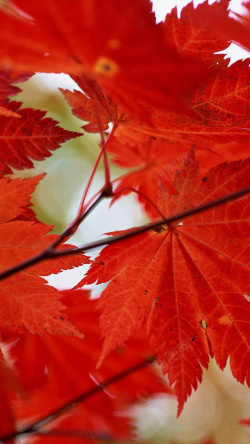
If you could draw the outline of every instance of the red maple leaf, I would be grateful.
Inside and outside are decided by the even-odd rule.
[[[105,339],[99,365],[116,344],[122,344],[145,320],[152,348],[157,351],[164,373],[168,372],[170,384],[173,385],[179,400],[179,413],[192,389],[202,377],[201,365],[207,367],[209,355],[214,355],[220,368],[223,369],[229,356],[233,375],[241,382],[250,384],[249,366],[250,362],[248,327],[246,313],[250,311],[249,305],[242,293],[249,294],[249,251],[247,244],[249,234],[249,198],[243,198],[175,223],[161,227],[106,247],[80,284],[111,281],[101,295],[100,306],[103,310],[101,318],[101,327]],[[198,184],[199,168],[191,155],[188,161],[176,175],[174,183],[177,193],[170,197],[164,188],[160,188],[161,197],[158,202],[159,209],[166,217],[175,214],[242,188],[249,184],[250,160],[221,164],[214,168]]]
[[[221,160],[231,161],[245,156],[249,145],[249,60],[231,65],[215,52],[224,49],[230,39],[249,48],[250,3],[246,4],[246,16],[229,16],[228,1],[185,7],[179,20],[174,9],[163,24],[156,25],[149,0],[128,1],[82,0],[44,0],[41,4],[32,0],[18,0],[0,6],[0,108],[1,139],[0,174],[12,173],[12,168],[31,168],[34,160],[43,160],[66,139],[80,135],[60,128],[40,110],[22,109],[19,104],[8,100],[19,91],[12,84],[28,78],[22,71],[67,72],[84,91],[65,91],[64,95],[76,115],[86,122],[82,127],[89,132],[105,132],[113,122],[116,137],[109,138],[106,147],[116,164],[130,169],[115,190],[115,198],[133,188],[146,195],[164,216],[170,216],[249,185],[250,160],[218,165],[199,182],[200,173],[192,155],[186,155],[195,143],[202,174]],[[44,260],[1,282],[0,323],[2,334],[17,341],[9,352],[15,363],[28,400],[18,393],[20,404],[13,407],[9,374],[0,371],[0,390],[3,402],[1,434],[15,428],[15,417],[29,419],[59,405],[79,390],[89,390],[90,374],[98,381],[108,377],[146,354],[149,343],[178,397],[180,413],[188,396],[202,378],[202,366],[208,367],[209,356],[214,356],[222,370],[229,357],[234,376],[241,382],[250,385],[249,300],[249,197],[243,197],[203,213],[155,229],[109,246],[103,250],[81,283],[110,282],[100,298],[102,332],[105,337],[102,353],[99,339],[98,312],[92,312],[98,302],[78,299],[84,292],[62,294],[46,284],[44,276],[88,262],[83,255]],[[59,237],[47,234],[51,228],[37,221],[30,207],[30,196],[40,177],[24,181],[0,178],[0,272],[41,252]],[[103,430],[120,437],[125,437],[129,426],[123,417],[113,424],[116,410],[144,395],[142,390],[155,393],[159,385],[146,367],[142,373],[132,375],[109,390],[77,407],[76,418],[64,416],[60,424],[53,424],[53,431],[60,431],[61,425],[71,429],[82,426],[97,431]],[[160,215],[142,195],[138,198],[154,218]],[[84,342],[81,331],[92,336]],[[100,354],[101,369],[94,368]],[[106,161],[106,186],[109,175]],[[127,341],[128,349],[124,351],[123,344]]]
[[[159,218],[159,211],[157,211],[158,189],[159,184],[163,184],[170,193],[174,192],[173,180],[176,172],[182,165],[189,153],[191,143],[170,143],[158,139],[150,138],[139,141],[125,138],[126,143],[122,143],[117,137],[113,137],[108,146],[108,152],[113,154],[112,162],[123,168],[129,168],[129,171],[114,181],[114,186],[118,180],[118,184],[115,188],[115,195],[113,202],[122,196],[131,193],[132,190],[139,190],[137,196],[139,201],[151,218]],[[208,168],[216,166],[219,162],[236,160],[247,157],[247,148],[250,143],[242,143],[232,142],[225,144],[215,144],[214,148],[209,148],[202,144],[198,144],[195,150],[197,158],[200,164],[200,178],[206,173]]]
[[[25,391],[25,396],[18,403],[16,409],[17,418],[28,421],[41,417],[41,412],[49,412],[69,400],[88,390],[96,384],[105,380],[139,362],[150,354],[144,333],[141,329],[128,343],[127,348],[120,348],[112,352],[101,370],[97,371],[96,366],[102,345],[98,323],[99,314],[96,310],[98,301],[88,299],[88,292],[82,291],[69,291],[62,294],[62,301],[67,307],[65,314],[71,318],[78,329],[87,333],[87,340],[83,341],[75,337],[58,335],[48,336],[35,336],[28,333],[19,335],[2,332],[6,344],[10,343],[9,351],[11,359],[15,362],[16,373],[21,385]],[[151,365],[142,369],[129,375],[124,379],[109,387],[102,393],[97,394],[84,402],[74,413],[70,412],[70,421],[63,419],[59,424],[55,424],[52,429],[68,428],[70,424],[78,429],[87,430],[101,431],[117,436],[127,436],[129,431],[128,422],[122,409],[129,404],[150,394],[169,391],[168,387],[158,378]],[[116,411],[120,411],[121,418],[117,420]]]
[[[16,429],[15,424],[15,418],[13,406],[11,400],[11,392],[18,391],[16,381],[14,377],[13,371],[8,367],[4,361],[0,361],[0,431],[1,435],[12,433]],[[15,441],[12,439],[8,441],[10,444],[14,444]]]
[[[9,70],[4,69],[0,71],[0,115],[8,117],[20,117],[20,114],[2,105],[6,105],[9,102],[8,97],[13,96],[20,92],[22,90],[18,87],[13,85],[12,83],[18,83],[26,81],[31,76],[27,74],[21,74],[17,75]]]
[[[32,168],[33,164],[30,158],[36,160],[42,160],[51,155],[51,150],[55,150],[62,143],[69,139],[82,135],[82,134],[66,130],[57,126],[58,122],[50,118],[44,118],[46,112],[29,108],[25,109],[20,109],[20,103],[10,102],[5,109],[18,113],[18,117],[0,116],[1,140],[0,172],[4,174],[12,172],[9,165],[17,169]]]
[[[105,95],[98,84],[92,80],[91,85],[78,78],[79,84],[88,96],[78,91],[65,91],[64,94],[73,109],[73,113],[78,117],[89,122],[83,129],[92,132],[96,132],[107,129],[110,122],[118,126],[115,134],[119,142],[116,151],[117,159],[125,157],[120,145],[129,144],[134,147],[139,143],[145,143],[152,137],[163,139],[171,143],[183,144],[188,151],[192,143],[198,143],[201,147],[216,150],[216,144],[249,141],[249,122],[250,118],[249,109],[249,60],[239,61],[230,66],[227,61],[222,60],[210,69],[207,82],[185,98],[186,105],[192,117],[171,111],[160,109],[141,103],[141,107],[145,108],[144,113],[150,115],[150,124],[141,121],[128,114],[110,98]],[[110,152],[115,152],[114,147]],[[116,144],[115,139],[112,144]],[[124,166],[124,161],[120,164]]]
[[[201,4],[196,8],[196,12],[193,17],[198,26],[206,27],[207,29],[211,31],[220,38],[225,39],[236,43],[248,50],[250,49],[250,8],[250,1],[243,2],[244,10],[241,14],[227,10],[228,1],[224,0],[220,2],[215,2],[210,6],[207,1]]]
[[[193,3],[190,3],[182,9],[179,19],[177,16],[177,10],[176,6],[168,15],[167,13],[164,23],[165,35],[166,39],[170,42],[174,49],[179,53],[187,57],[191,57],[195,59],[202,60],[210,66],[222,60],[223,55],[216,53],[225,49],[228,45],[228,41],[222,33],[218,36],[215,30],[206,26],[206,20],[200,21],[197,25],[197,11],[199,16],[199,8],[194,8]],[[205,2],[203,5],[203,11],[205,18],[210,11],[211,5]],[[220,7],[222,12],[227,13],[227,2],[224,2]]]
[[[247,141],[249,137],[249,60],[244,61],[239,61],[228,67],[228,61],[223,61],[211,68],[209,77],[207,81],[203,86],[198,88],[193,94],[186,98],[186,103],[189,110],[196,114],[197,118],[188,117],[178,113],[165,111],[150,107],[146,107],[151,119],[151,126],[139,121],[132,121],[130,126],[117,128],[116,136],[122,138],[124,133],[134,139],[139,140],[146,136],[152,136],[161,138],[173,143],[192,143],[202,143],[211,148],[216,144],[237,141]]]
[[[128,119],[125,113],[121,111],[120,107],[111,100],[111,98],[105,96],[99,84],[95,80],[83,77],[75,77],[75,79],[84,92],[76,90],[73,91],[60,89],[60,90],[68,102],[74,115],[84,121],[90,122],[81,127],[86,131],[92,133],[96,133],[107,130],[110,122],[120,123]]]
[[[0,223],[2,223],[13,220],[17,218],[19,219],[25,215],[28,209],[29,211],[32,210],[28,207],[31,206],[30,197],[39,182],[43,177],[43,175],[40,175],[33,178],[27,179],[17,179],[11,180],[8,178],[0,178]]]
[[[216,39],[214,31],[198,20],[201,16],[199,7],[203,7],[203,17],[206,17],[206,11],[210,12],[217,8],[228,17],[227,1],[222,1],[219,6],[204,4],[195,9],[191,4],[184,7],[180,20],[176,16],[176,9],[167,15],[163,28],[164,38],[175,53],[188,60],[202,60],[210,67],[208,71],[205,84],[193,84],[193,93],[188,95],[183,91],[186,108],[186,112],[190,114],[189,119],[180,113],[175,113],[172,105],[169,113],[167,101],[158,110],[153,100],[143,102],[144,95],[136,99],[140,107],[140,112],[135,114],[140,117],[148,116],[148,120],[143,123],[134,119],[133,112],[136,105],[132,103],[124,108],[130,113],[125,114],[124,109],[120,108],[124,103],[124,98],[113,94],[107,95],[108,90],[98,77],[103,90],[94,80],[87,80],[76,76],[75,79],[86,95],[82,95],[79,91],[72,92],[68,91],[64,93],[73,109],[74,114],[91,124],[83,126],[86,131],[97,132],[101,129],[107,129],[109,122],[118,123],[126,126],[117,135],[122,142],[126,132],[136,139],[151,135],[180,143],[189,140],[212,144],[237,140],[245,140],[249,137],[248,133],[249,125],[249,65],[247,61],[237,63],[228,68],[228,61],[222,61],[223,55],[213,54],[227,47],[228,43],[227,38]],[[126,91],[127,97],[130,101],[131,85]],[[151,80],[158,81],[152,76]],[[163,65],[160,70],[163,74]],[[151,63],[147,58],[147,64]]]
[[[4,69],[0,71],[0,103],[5,103],[8,101],[8,97],[16,95],[17,93],[21,92],[21,89],[17,86],[13,85],[13,83],[18,83],[23,82],[27,80],[31,77],[31,75],[22,73],[23,74],[19,74],[12,72],[13,71],[6,69]]]
[[[2,282],[0,292],[1,296],[0,323],[1,327],[8,327],[14,331],[23,331],[26,327],[30,332],[38,334],[53,333],[73,334],[79,337],[83,337],[67,319],[61,313],[64,307],[59,300],[61,295],[58,291],[47,285],[45,280],[38,275],[45,276],[83,263],[87,261],[84,255],[73,258],[59,258],[53,262],[46,260],[41,263],[34,265],[22,272],[6,279]],[[0,271],[5,270],[39,253],[54,242],[57,236],[46,234],[53,228],[40,222],[26,220],[26,214],[25,207],[29,206],[30,194],[41,177],[21,181],[17,179],[11,181],[1,177],[0,184],[1,193],[0,212],[1,229],[0,236]],[[67,244],[66,248],[70,248]]]
[[[30,0],[18,0],[14,3],[30,16],[30,20],[22,20],[15,16],[1,12],[0,17],[2,25],[0,37],[0,60],[2,65],[29,72],[65,72],[74,76],[86,74],[98,79],[105,92],[110,95],[128,110],[141,115],[139,100],[143,99],[156,105],[171,107],[175,109],[184,109],[182,98],[182,94],[193,89],[207,71],[202,61],[178,54],[171,46],[165,37],[163,23],[156,24],[151,4],[148,0],[128,1],[124,4],[117,0],[108,3],[103,0],[87,2],[80,0],[73,0],[69,6],[68,0],[61,0],[59,5],[55,0],[51,1],[47,0],[41,5]],[[13,30],[18,35],[18,39],[13,39]],[[88,42],[87,46],[83,41]]]
[[[120,106],[116,105],[111,99],[106,97],[98,84],[93,81],[86,82],[83,78],[77,80],[85,93],[78,91],[64,91],[64,94],[72,108],[74,115],[90,123],[82,126],[86,131],[97,132],[107,129],[110,122],[116,126],[115,135],[108,143],[107,150],[114,156],[113,161],[119,166],[133,169],[121,178],[119,184],[115,191],[119,196],[129,193],[132,189],[136,189],[145,196],[139,195],[139,200],[151,216],[158,217],[159,214],[145,198],[146,195],[153,204],[157,206],[157,182],[162,181],[170,192],[174,190],[171,182],[173,174],[182,163],[191,146],[195,143],[202,174],[221,161],[237,159],[241,156],[246,157],[246,144],[249,138],[249,68],[248,61],[240,61],[228,67],[228,61],[221,61],[211,69],[208,82],[186,98],[187,107],[197,118],[184,116],[183,114],[165,111],[151,107],[147,107],[151,120],[151,125],[137,120],[123,112]],[[189,34],[185,36],[184,42],[196,47],[198,38],[194,26],[189,23],[186,30],[196,37],[195,44],[190,41]],[[175,19],[173,14],[170,23],[172,32],[174,27],[185,26],[182,21]],[[206,44],[208,36],[204,42],[200,43],[204,56],[208,58]],[[193,13],[193,8],[189,7],[189,14]]]
[[[45,275],[62,270],[62,262],[64,262],[64,269],[68,268],[68,261],[59,260],[52,264],[48,261],[41,264],[32,266],[26,271],[6,279],[2,282],[0,292],[1,296],[0,325],[8,327],[14,331],[23,330],[23,327],[27,328],[30,332],[38,334],[52,333],[75,334],[80,337],[82,337],[66,319],[61,312],[64,307],[59,300],[61,294],[52,287],[48,286],[43,278],[39,277],[39,274]],[[45,226],[41,223],[34,223],[26,221],[13,221],[1,225],[0,244],[1,271],[7,269],[40,252],[53,242],[57,237],[47,234],[52,227]],[[83,263],[82,259],[78,258],[77,262],[70,260],[71,265]]]

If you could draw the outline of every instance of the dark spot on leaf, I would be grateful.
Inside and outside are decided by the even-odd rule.
[[[125,353],[124,352],[125,348],[121,346],[117,346],[115,349],[115,351],[119,354]]]
[[[101,261],[98,260],[100,259],[95,258],[94,261],[101,265],[105,265],[105,263]]]
[[[153,232],[154,231],[159,234],[163,231],[167,230],[163,227],[161,226],[160,226],[158,227],[153,228]]]
[[[207,179],[206,175],[205,177],[202,178],[202,181],[206,181]]]
[[[111,70],[111,66],[107,64],[103,63],[102,66],[104,70],[109,71]]]
[[[76,61],[77,63],[81,64],[81,61],[76,55],[72,55],[72,59]]]

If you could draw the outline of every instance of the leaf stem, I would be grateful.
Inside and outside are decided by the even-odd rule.
[[[78,221],[76,225],[71,229],[71,235],[75,232],[82,220],[80,220],[82,214],[84,214],[86,209],[85,201],[91,184],[93,180],[95,174],[101,158],[103,156],[104,161],[105,179],[105,183],[102,190],[106,190],[106,194],[112,195],[112,183],[110,179],[110,170],[107,155],[106,148],[109,141],[113,135],[118,125],[116,122],[115,122],[105,142],[104,136],[102,131],[100,132],[101,136],[101,149],[98,155],[92,170],[86,186],[79,206],[78,212],[74,221]]]
[[[113,125],[111,130],[105,142],[103,135],[103,132],[101,133],[102,137],[102,146],[104,163],[105,177],[105,188],[108,189],[110,188],[111,190],[112,185],[110,175],[110,169],[107,155],[107,151],[106,149],[108,144],[110,140],[113,136],[118,126],[118,124],[117,122],[113,122]]]
[[[150,198],[149,198],[143,193],[142,192],[131,187],[124,187],[116,192],[115,190],[113,194],[114,198],[117,198],[119,194],[120,194],[125,191],[128,190],[137,194],[141,196],[146,200],[150,203],[149,204],[153,206],[153,207],[159,214],[162,218],[164,221],[165,217],[161,212],[158,207],[154,204]]]
[[[76,216],[75,220],[78,220],[83,212],[83,209],[86,198],[88,192],[93,179],[95,173],[98,166],[100,160],[103,154],[103,149],[102,147],[98,155],[93,168],[92,170],[86,186],[80,203],[77,215]]]

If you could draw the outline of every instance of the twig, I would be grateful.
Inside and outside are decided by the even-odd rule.
[[[107,442],[112,442],[114,441],[113,437],[104,432],[98,432],[82,430],[76,430],[78,429],[71,430],[62,429],[58,430],[40,430],[34,431],[32,432],[32,436],[46,436],[65,437],[83,438],[96,439],[101,440]]]
[[[67,227],[57,240],[42,252],[0,273],[0,280],[4,279],[45,259],[51,259],[63,256],[71,255],[76,253],[89,251],[119,241],[124,240],[162,225],[163,224],[168,224],[175,221],[189,217],[200,212],[206,211],[216,206],[223,204],[230,200],[239,198],[249,193],[250,191],[250,187],[248,187],[215,200],[206,203],[164,219],[136,228],[118,236],[110,237],[81,246],[73,249],[55,250],[54,248],[70,233],[72,228],[79,222],[75,221]],[[81,221],[87,216],[100,201],[103,197],[107,197],[101,193],[98,197],[87,211],[78,219]]]
[[[74,398],[61,406],[55,409],[49,414],[44,415],[43,417],[38,420],[11,433],[1,436],[0,437],[0,441],[4,442],[13,439],[18,436],[25,434],[30,434],[38,432],[38,429],[54,419],[58,416],[62,414],[72,408],[77,404],[89,398],[95,394],[103,390],[110,385],[115,383],[135,372],[156,361],[157,357],[156,356],[152,356],[144,360],[109,378],[103,382],[95,386],[83,393]]]
[[[69,255],[80,252],[88,251],[126,239],[160,226],[164,224],[168,224],[175,221],[189,217],[196,214],[210,209],[214,207],[222,204],[227,202],[227,201],[241,197],[246,194],[250,193],[250,186],[237,192],[230,194],[218,199],[214,200],[202,205],[195,207],[191,209],[177,214],[167,218],[162,219],[152,223],[139,227],[120,235],[103,239],[72,249],[54,251],[53,254],[54,257],[59,257],[65,255]],[[0,278],[1,280],[1,273]]]
[[[76,225],[80,223],[83,219],[87,217],[87,216],[104,197],[106,197],[105,192],[101,192],[96,199],[83,214],[79,216],[79,218],[74,220],[58,237],[54,242],[41,252],[35,255],[4,271],[0,273],[0,280],[4,279],[37,263],[43,261],[41,260],[49,259],[53,258],[56,251],[55,248],[69,235]]]

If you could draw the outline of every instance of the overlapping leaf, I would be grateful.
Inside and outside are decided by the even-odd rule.
[[[0,172],[4,174],[12,172],[10,166],[19,169],[30,168],[34,165],[31,160],[42,160],[51,155],[51,151],[59,147],[59,145],[67,140],[81,135],[82,134],[66,130],[57,126],[57,122],[50,118],[44,118],[46,113],[40,110],[28,109],[20,109],[20,104],[12,102],[5,108],[18,113],[18,117],[14,117],[0,116],[0,129],[1,133],[0,138],[1,143],[0,166]]]
[[[232,370],[237,380],[250,384],[249,366],[250,358],[249,319],[250,307],[243,294],[249,294],[249,254],[250,218],[249,197],[228,203],[178,223],[174,223],[117,243],[104,249],[82,283],[98,283],[111,281],[101,296],[100,306],[103,310],[101,321],[102,332],[105,337],[103,349],[99,363],[101,364],[106,356],[116,345],[122,343],[137,330],[142,323],[146,322],[151,345],[158,353],[164,372],[168,372],[170,381],[179,399],[179,412],[185,401],[202,377],[202,365],[207,367],[209,355],[215,356],[220,368],[224,367],[229,356]],[[249,184],[250,161],[222,164],[210,171],[198,185],[199,169],[191,156],[183,169],[177,173],[174,183],[177,193],[170,197],[161,187],[161,197],[158,203],[160,211],[167,216],[180,212],[240,189]]]
[[[221,60],[223,56],[216,53],[225,49],[228,45],[228,41],[222,32],[219,37],[214,29],[210,30],[206,25],[206,21],[204,20],[197,23],[199,15],[199,7],[195,9],[192,1],[182,9],[180,17],[177,17],[177,10],[176,6],[168,15],[167,13],[164,23],[165,37],[172,45],[175,50],[187,57],[191,57],[195,59],[201,59],[210,66]],[[203,14],[205,17],[209,14],[211,7],[206,1],[203,5]],[[227,15],[227,2],[223,1],[220,6],[221,10]]]
[[[220,2],[215,2],[210,6],[207,1],[199,5],[198,6],[194,18],[198,26],[201,26],[213,31],[219,38],[223,38],[236,43],[248,50],[250,50],[250,40],[249,36],[250,26],[250,1],[243,2],[243,12],[239,14],[226,9],[228,2],[224,0]]]
[[[216,52],[225,48],[229,39],[249,48],[249,15],[239,21],[229,16],[226,0],[209,6],[207,2],[195,9],[190,3],[182,12],[181,19],[177,19],[175,10],[167,16],[164,24],[156,25],[149,0],[121,2],[117,0],[108,3],[103,0],[45,0],[40,4],[31,0],[16,0],[6,12],[1,6],[0,66],[6,68],[0,75],[1,174],[12,173],[11,168],[31,168],[32,160],[43,160],[66,139],[79,135],[59,128],[40,111],[20,108],[20,104],[10,103],[7,98],[19,90],[10,84],[25,79],[24,71],[68,72],[85,92],[63,92],[75,114],[87,123],[83,128],[90,132],[106,131],[111,121],[118,127],[108,149],[117,165],[134,169],[122,179],[116,191],[136,188],[158,206],[161,214],[168,215],[184,210],[248,185],[250,172],[249,161],[219,165],[208,173],[198,185],[199,171],[191,155],[181,171],[176,173],[174,184],[169,184],[175,170],[179,169],[190,147],[195,144],[202,169],[224,160],[245,157],[249,144],[249,61],[237,63],[229,67]],[[59,292],[45,284],[44,276],[88,262],[82,255],[42,262],[1,282],[0,326],[25,334],[10,352],[18,363],[19,373],[32,405],[21,405],[18,415],[26,419],[51,405],[55,406],[70,394],[89,388],[89,371],[99,381],[122,367],[122,357],[128,365],[147,349],[139,325],[146,324],[149,341],[178,397],[180,412],[187,397],[202,378],[202,365],[207,367],[209,356],[215,356],[220,367],[224,367],[229,356],[234,377],[250,386],[249,293],[249,198],[245,197],[204,213],[110,246],[103,250],[82,283],[111,281],[101,297],[100,306],[103,310],[101,324],[105,341],[99,364],[104,362],[102,370],[94,371],[100,344],[96,325],[98,314],[93,312],[96,301],[78,302],[78,294],[71,293],[63,300],[70,309],[66,312]],[[37,222],[29,206],[29,197],[37,183],[36,178],[28,181],[0,179],[0,269],[8,268],[40,252],[57,238],[47,234],[51,228]],[[127,424],[123,419],[113,426],[114,410],[106,408],[109,400],[106,393],[101,393],[98,409],[94,398],[85,406],[79,406],[75,420],[63,418],[65,426],[76,427],[84,418],[84,426],[92,430],[127,432]],[[117,405],[133,401],[143,392],[143,386],[150,392],[157,391],[146,368],[141,378],[136,374],[110,391],[117,397]],[[4,376],[0,374],[0,391],[7,406],[2,413],[6,426],[2,432],[14,428],[14,418],[4,386]],[[132,358],[120,349],[111,351],[118,344],[123,344],[131,334]],[[35,337],[29,334],[64,333],[71,337]],[[86,333],[86,325],[93,336],[87,341],[80,341],[83,336],[76,328]],[[157,211],[141,196],[148,212],[158,217]],[[82,316],[75,328],[67,316]],[[170,197],[164,187],[166,182],[174,195]],[[38,387],[47,389],[34,392]]]
[[[58,335],[41,337],[27,334],[20,336],[3,332],[4,342],[12,344],[9,352],[14,361],[18,377],[28,399],[20,400],[16,413],[19,419],[25,419],[28,423],[32,418],[41,416],[41,412],[50,411],[93,387],[99,381],[103,381],[139,362],[149,355],[148,345],[143,331],[139,331],[132,340],[128,342],[128,347],[118,349],[112,353],[101,370],[97,371],[95,367],[101,350],[100,330],[98,324],[99,314],[96,310],[98,301],[88,299],[88,292],[80,291],[63,292],[62,302],[67,306],[66,313],[74,322],[79,330],[87,331],[87,340]],[[56,424],[52,429],[63,428],[70,423],[79,429],[84,430],[109,433],[113,436],[121,437],[128,436],[130,428],[124,411],[122,414],[121,408],[141,398],[157,392],[169,392],[168,387],[161,382],[152,367],[146,366],[145,368],[131,374],[124,380],[119,381],[94,397],[86,400],[76,411],[68,424],[63,417],[63,424]],[[117,410],[120,410],[121,418],[117,419]]]
[[[39,264],[34,265],[26,270],[4,280],[1,284],[0,293],[1,297],[0,322],[1,327],[7,327],[14,331],[23,331],[27,328],[30,332],[38,334],[53,333],[73,334],[79,337],[84,337],[61,313],[65,306],[59,301],[61,293],[47,285],[45,280],[39,276],[58,272],[64,269],[79,265],[88,260],[81,255],[75,258],[60,258],[53,262],[46,260]],[[47,234],[52,228],[41,223],[25,220],[23,209],[29,205],[30,194],[41,177],[21,181],[17,179],[10,181],[4,178],[0,179],[1,197],[0,209],[1,213],[0,250],[0,271],[5,270],[41,252],[55,240],[57,236]]]
[[[239,61],[228,67],[226,61],[220,63],[210,70],[210,76],[206,84],[196,90],[194,94],[187,99],[188,108],[197,114],[200,120],[190,118],[177,113],[158,110],[154,108],[148,109],[152,123],[152,127],[147,126],[140,122],[134,121],[130,127],[122,128],[122,132],[126,131],[127,138],[129,134],[135,140],[149,135],[162,138],[172,143],[176,142],[181,143],[185,141],[202,143],[209,147],[219,143],[224,143],[234,141],[247,141],[249,138],[249,78],[250,80],[249,60],[243,61]],[[116,136],[123,137],[118,132]]]
[[[81,91],[75,90],[74,91],[59,89],[67,100],[72,110],[73,114],[82,120],[90,123],[83,125],[84,130],[91,133],[96,133],[107,130],[110,122],[120,123],[127,120],[126,114],[120,110],[120,107],[109,98],[105,96],[99,84],[95,80],[82,77],[75,78],[75,79],[84,92],[84,95]]]
[[[169,191],[174,190],[169,183],[173,172],[178,169],[192,145],[196,144],[197,155],[201,165],[201,172],[204,173],[210,168],[225,160],[234,160],[246,156],[247,148],[249,144],[249,103],[250,79],[249,61],[240,61],[228,67],[228,61],[221,61],[210,69],[210,76],[208,81],[203,87],[199,88],[190,96],[185,98],[188,108],[196,118],[148,107],[147,111],[151,117],[151,125],[141,122],[126,114],[116,105],[104,95],[98,84],[94,83],[90,85],[79,81],[80,86],[87,91],[87,96],[78,91],[64,93],[76,116],[90,123],[83,126],[86,131],[95,132],[107,129],[109,122],[113,122],[118,127],[113,138],[109,142],[107,149],[113,156],[113,160],[118,166],[133,168],[129,173],[122,177],[119,185],[116,190],[119,195],[130,192],[129,188],[136,189],[141,193],[145,195],[156,205],[157,184],[160,180],[168,187]],[[207,48],[209,32],[205,40],[200,42],[201,52],[207,59],[212,58],[211,46]],[[143,196],[139,194],[139,199],[151,216],[159,216],[154,208]],[[169,27],[173,34],[175,29],[185,25],[172,14]],[[195,37],[193,43],[196,49],[198,44],[194,25],[188,21],[187,28],[188,33],[192,31]],[[191,45],[191,37],[187,34],[182,42]],[[193,13],[193,8],[189,7],[186,11],[186,15]],[[179,49],[180,44],[175,43]]]
[[[161,110],[151,107],[146,108],[150,111],[151,126],[147,126],[130,116],[126,116],[120,111],[122,118],[111,113],[105,115],[106,123],[111,122],[123,124],[117,133],[117,137],[121,138],[130,136],[134,141],[150,136],[160,137],[172,142],[183,143],[187,140],[197,142],[201,142],[212,145],[227,142],[249,140],[249,94],[250,90],[249,83],[250,75],[249,60],[239,61],[228,67],[228,61],[222,61],[211,69],[209,78],[205,84],[186,99],[187,107],[194,113],[194,119],[176,113]],[[76,92],[67,94],[76,115],[91,122],[95,107],[98,107],[99,118],[104,118],[104,105],[97,96],[93,97],[92,112],[84,112],[85,107],[89,108],[91,104],[87,104],[87,98]],[[109,104],[105,103],[106,109]]]
[[[12,433],[15,428],[15,418],[13,408],[10,401],[10,395],[14,388],[16,388],[13,383],[14,379],[13,376],[13,372],[10,367],[8,367],[4,361],[0,361],[0,394],[1,398],[0,407],[0,431],[1,435],[6,435],[4,434]],[[12,439],[8,441],[10,444],[14,444],[14,440]]]
[[[0,224],[14,219],[26,212],[27,206],[30,205],[30,197],[40,180],[42,179],[43,175],[35,177],[31,179],[27,179],[21,180],[22,179],[11,180],[8,178],[1,178],[0,183]]]
[[[113,155],[112,162],[124,168],[129,168],[128,172],[120,177],[118,183],[115,187],[116,196],[114,200],[126,194],[130,194],[132,189],[140,191],[137,198],[151,218],[159,217],[159,213],[152,204],[153,203],[157,208],[158,192],[158,188],[159,184],[164,185],[170,193],[174,191],[172,180],[173,180],[175,172],[179,169],[189,153],[190,143],[168,143],[159,139],[145,138],[145,141],[135,141],[131,139],[126,143],[122,143],[115,136],[110,142],[108,146],[108,151]],[[229,161],[236,160],[240,158],[247,158],[248,155],[249,143],[242,143],[233,142],[225,144],[216,144],[213,148],[209,149],[206,145],[198,144],[196,148],[196,156],[200,164],[200,178],[211,168],[224,161]]]
[[[222,56],[214,53],[226,48],[228,43],[226,38],[216,39],[214,32],[197,18],[201,17],[199,8],[203,8],[203,17],[206,16],[205,12],[218,8],[228,16],[227,6],[228,2],[223,1],[219,6],[204,4],[195,9],[191,3],[183,9],[180,20],[176,16],[176,10],[167,16],[163,27],[165,38],[173,50],[183,57],[202,60],[210,66],[206,82],[193,88],[193,93],[185,96],[185,103],[190,116],[186,118],[183,114],[174,112],[174,107],[169,111],[167,107],[159,109],[151,102],[140,101],[141,114],[150,116],[150,124],[136,120],[133,115],[133,109],[126,115],[122,109],[113,101],[114,97],[109,97],[101,91],[99,86],[92,81],[92,85],[80,78],[75,78],[88,97],[77,91],[73,93],[68,91],[64,93],[73,109],[74,114],[91,123],[84,128],[92,132],[100,130],[100,122],[102,122],[101,128],[107,128],[109,122],[118,123],[120,127],[117,132],[117,136],[122,143],[124,138],[132,138],[134,142],[149,136],[160,137],[172,142],[183,143],[190,141],[204,143],[211,145],[227,142],[249,140],[249,61],[243,62],[239,61],[228,68],[228,60],[223,61]],[[117,102],[120,107],[122,103],[118,98]]]
[[[26,81],[31,76],[23,73],[19,75],[7,69],[0,70],[0,115],[7,117],[20,117],[19,113],[11,109],[6,107],[6,105],[9,101],[8,98],[15,95],[22,90],[18,87],[13,85],[13,83],[18,83]]]
[[[4,69],[0,71],[0,103],[6,103],[8,97],[14,96],[15,95],[21,91],[21,89],[17,86],[13,85],[13,84],[23,82],[29,79],[30,75],[22,73],[23,74],[18,74],[9,70],[5,69]]]
[[[106,93],[111,94],[116,101],[124,105],[126,109],[141,115],[138,100],[143,99],[156,105],[162,105],[176,109],[184,109],[182,94],[192,90],[206,72],[206,68],[200,60],[184,57],[171,48],[164,34],[163,24],[156,25],[154,15],[151,11],[152,7],[150,0],[128,1],[124,4],[117,0],[108,3],[103,0],[92,0],[87,2],[82,0],[74,0],[70,3],[66,0],[60,2],[47,0],[41,5],[30,0],[18,0],[14,3],[26,13],[25,20],[2,12],[0,14],[2,26],[0,36],[0,62],[6,66],[20,71],[65,72],[74,76],[85,74],[96,77],[100,82]],[[13,32],[18,33],[18,39],[12,39]]]

